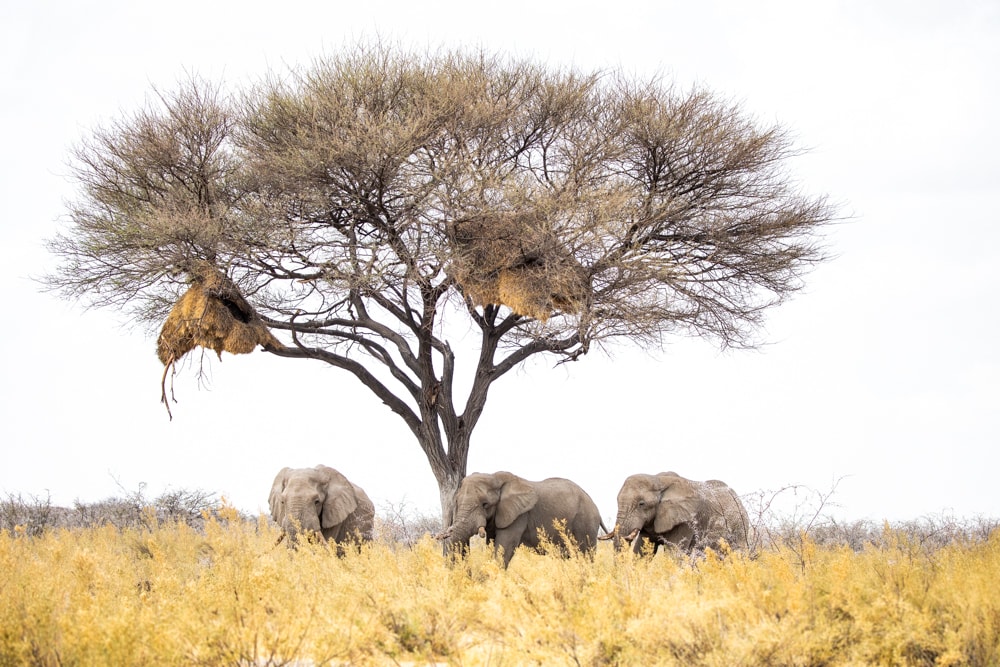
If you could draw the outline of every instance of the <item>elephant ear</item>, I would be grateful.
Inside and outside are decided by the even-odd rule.
[[[500,492],[500,497],[495,516],[495,521],[497,528],[502,529],[508,527],[521,515],[532,509],[538,501],[538,496],[532,485],[525,480],[510,473],[499,472],[495,475],[503,482]]]
[[[656,476],[663,484],[663,488],[654,518],[653,528],[656,533],[661,534],[667,533],[682,523],[692,522],[695,518],[700,500],[697,489],[690,481],[674,473],[664,473]]]
[[[325,492],[325,499],[323,503],[321,517],[321,528],[326,529],[332,528],[342,523],[357,507],[357,502],[354,491],[354,487],[343,475],[333,468],[321,465],[315,467],[326,477]]]
[[[284,519],[284,509],[281,500],[281,495],[287,481],[290,468],[285,467],[275,476],[269,496],[269,506],[272,519],[281,525]]]

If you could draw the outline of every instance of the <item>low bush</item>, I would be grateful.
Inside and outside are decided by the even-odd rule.
[[[17,531],[21,534],[38,535],[49,529],[64,528],[94,528],[109,525],[119,529],[143,527],[150,528],[164,523],[179,522],[196,528],[202,526],[206,517],[216,513],[227,505],[213,493],[197,490],[170,490],[152,499],[146,497],[143,484],[138,490],[125,493],[124,497],[112,497],[92,503],[76,502],[72,508],[53,506],[50,495],[37,496],[9,493],[0,500],[0,530]],[[248,515],[240,515],[243,520],[252,520]]]
[[[924,520],[901,526],[823,524],[794,534],[773,530],[770,542],[755,549],[693,559],[667,554],[641,559],[603,543],[592,558],[578,555],[565,559],[521,551],[506,571],[478,539],[465,560],[451,561],[428,534],[415,535],[421,518],[398,506],[395,519],[382,523],[378,540],[341,558],[326,544],[277,545],[278,529],[265,517],[251,519],[200,494],[181,495],[173,512],[166,501],[142,515],[91,512],[88,526],[67,525],[28,530],[29,521],[8,525],[38,510],[31,526],[60,513],[35,498],[22,507],[7,498],[0,547],[0,665],[371,665],[437,662],[468,665],[732,665],[995,665],[1000,663],[1000,602],[995,583],[1000,577],[1000,533],[993,522]],[[207,503],[197,521],[191,519],[191,507]]]

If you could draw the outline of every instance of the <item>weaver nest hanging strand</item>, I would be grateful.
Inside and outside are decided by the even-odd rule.
[[[246,354],[255,350],[258,345],[266,349],[281,346],[280,342],[273,336],[254,309],[241,294],[236,284],[211,263],[203,260],[194,263],[188,271],[191,285],[179,298],[164,321],[157,342],[157,355],[165,367],[161,382],[162,400],[170,411],[165,389],[165,382],[168,371],[186,354],[198,346],[215,351],[220,359],[223,350],[233,354]]]
[[[531,213],[506,212],[477,219],[453,222],[448,228],[449,239],[456,251],[450,271],[467,298],[476,306],[494,304],[507,306],[515,313],[545,322],[555,312],[578,313],[585,308],[590,288],[586,270],[569,251],[560,244],[554,233],[545,229],[544,222]]]

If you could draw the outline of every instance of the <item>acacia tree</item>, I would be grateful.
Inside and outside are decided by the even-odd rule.
[[[155,99],[146,108],[96,131],[75,149],[74,171],[82,194],[69,208],[69,227],[49,243],[62,262],[47,284],[67,297],[126,309],[137,321],[159,325],[202,266],[214,267],[275,336],[263,349],[278,356],[319,360],[350,373],[406,423],[426,455],[440,488],[445,525],[450,521],[452,495],[466,472],[470,443],[493,383],[533,355],[549,355],[556,363],[577,359],[604,341],[617,338],[649,347],[676,333],[707,337],[725,346],[752,346],[764,312],[800,287],[803,272],[823,258],[816,232],[834,216],[825,200],[796,193],[782,167],[796,152],[781,127],[760,127],[739,108],[700,89],[680,91],[658,79],[643,82],[616,72],[582,73],[478,53],[413,54],[390,48],[361,46],[234,94],[196,78]],[[456,396],[456,335],[466,335],[470,322],[479,339],[465,377],[468,394]]]

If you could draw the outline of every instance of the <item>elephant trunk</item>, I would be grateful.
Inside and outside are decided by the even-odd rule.
[[[291,505],[287,508],[286,513],[281,523],[282,528],[293,540],[300,532],[306,534],[319,533],[321,528],[319,517],[314,510],[311,504],[299,506],[297,505]]]
[[[451,526],[435,536],[436,539],[445,541],[448,544],[462,544],[467,545],[472,536],[476,534],[485,539],[486,535],[486,522],[485,517],[474,516],[474,513],[466,512],[460,512]]]
[[[638,523],[632,516],[619,514],[612,535],[613,543],[616,550],[620,550],[624,547],[631,545],[640,532],[641,527]]]

